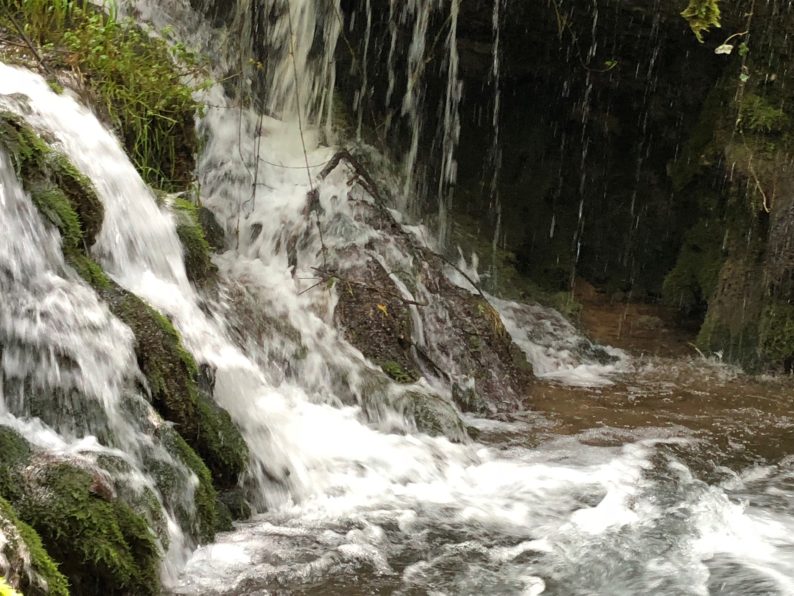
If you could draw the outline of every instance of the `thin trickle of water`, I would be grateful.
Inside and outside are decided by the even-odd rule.
[[[362,130],[364,113],[368,106],[369,96],[370,91],[368,82],[369,68],[369,53],[372,30],[372,11],[371,0],[365,0],[365,6],[366,24],[364,48],[362,58],[361,81],[361,86],[356,98],[354,106],[357,113],[357,121],[356,138],[359,143],[362,139]]]

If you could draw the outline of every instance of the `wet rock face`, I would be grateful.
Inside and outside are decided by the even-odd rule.
[[[374,204],[361,201],[357,207],[357,218],[378,230],[389,231],[384,237],[398,245],[400,251],[392,251],[375,239],[363,247],[352,246],[329,259],[327,275],[336,286],[339,299],[334,316],[346,339],[396,382],[410,384],[422,377],[438,380],[452,389],[452,396],[460,409],[482,413],[495,413],[513,411],[528,395],[533,379],[531,366],[505,329],[498,314],[485,298],[474,289],[465,289],[452,284],[445,274],[446,260],[420,245],[394,221],[390,213]],[[424,418],[437,409],[430,402],[420,407],[410,400],[410,411]],[[390,253],[411,254],[410,263],[392,263],[382,257]],[[447,426],[439,422],[429,426],[436,431]]]
[[[497,190],[501,207],[500,229],[505,247],[514,253],[520,270],[551,292],[569,288],[574,270],[597,285],[638,294],[659,295],[664,274],[673,266],[687,220],[686,209],[674,198],[666,171],[725,62],[711,51],[720,41],[699,45],[680,13],[687,3],[678,1],[602,0],[584,3],[565,0],[556,2],[502,2],[500,20],[500,62],[501,84]],[[463,88],[460,143],[456,155],[459,167],[452,213],[479,220],[483,237],[492,238],[498,219],[491,185],[495,172],[493,152],[495,91],[492,77],[494,0],[463,1],[458,24],[458,47]],[[446,91],[446,20],[431,17],[429,38],[441,40],[428,51],[425,93],[425,120],[417,178],[426,181],[424,208],[434,213],[439,137],[436,125]],[[404,74],[395,80],[390,105],[385,105],[389,87],[386,59],[390,55],[389,2],[374,0],[368,80],[373,84],[363,122],[383,123],[389,110],[399,113],[405,87]],[[346,44],[339,44],[339,89],[350,106],[360,89],[360,60],[352,59]],[[364,52],[365,22],[363,0],[348,0],[342,4],[349,19],[347,35],[358,57]],[[411,42],[410,27],[397,27],[396,72],[405,73],[405,55]],[[398,160],[411,135],[393,122],[384,145],[394,151]]]

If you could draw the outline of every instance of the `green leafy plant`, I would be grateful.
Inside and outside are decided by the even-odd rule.
[[[717,28],[721,27],[721,14],[719,6],[719,0],[690,0],[686,9],[682,11],[681,16],[688,21],[689,25],[699,42],[703,43],[703,33],[713,28]]]
[[[741,107],[741,119],[740,121],[744,128],[752,132],[761,133],[777,133],[782,131],[789,123],[789,119],[784,110],[771,104],[762,97],[758,95],[748,93],[744,95]]]
[[[194,90],[207,84],[203,66],[198,56],[181,44],[171,44],[128,19],[119,19],[114,4],[108,4],[106,13],[80,0],[10,0],[11,18],[23,23],[26,35],[41,47],[51,65],[72,70],[82,80],[101,111],[107,115],[118,132],[131,158],[147,182],[167,190],[179,190],[188,186],[193,177],[196,140],[194,116],[202,107],[193,97]]]

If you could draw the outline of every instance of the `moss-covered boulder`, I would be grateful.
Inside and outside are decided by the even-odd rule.
[[[225,233],[212,211],[206,207],[202,206],[197,209],[198,222],[202,229],[206,240],[210,247],[216,251],[222,251],[225,247]]]
[[[172,200],[172,207],[177,219],[177,233],[183,248],[183,252],[186,270],[189,280],[196,284],[203,284],[214,279],[217,269],[210,259],[210,246],[205,236],[204,229],[200,217],[199,207],[190,201],[182,198],[177,198]]]
[[[84,246],[92,246],[101,228],[104,216],[104,208],[88,180],[60,153],[54,150],[38,135],[16,115],[0,111],[0,146],[4,146],[13,160],[18,175],[32,199],[43,215],[61,231],[65,249],[73,250]]]
[[[167,426],[162,426],[158,432],[158,437],[167,450],[184,463],[196,477],[197,483],[192,489],[193,495],[178,494],[180,487],[173,476],[173,469],[159,460],[147,462],[149,471],[155,478],[164,500],[170,503],[176,513],[182,527],[187,529],[200,542],[210,542],[217,531],[228,529],[222,517],[223,510],[218,506],[216,490],[213,485],[211,473],[204,462],[176,431]]]
[[[38,531],[49,553],[61,563],[61,570],[69,579],[73,592],[80,594],[158,594],[160,590],[159,569],[160,555],[154,535],[146,522],[127,505],[102,490],[102,479],[66,462],[51,461],[38,455],[21,471],[22,497],[15,504],[21,516]]]
[[[8,588],[14,588],[27,596],[69,596],[68,583],[64,575],[60,573],[57,565],[45,550],[40,538],[34,529],[20,519],[9,502],[0,497],[0,578],[5,578]],[[2,594],[2,583],[0,583],[0,594]]]
[[[428,392],[412,391],[406,391],[398,400],[398,406],[409,420],[413,420],[418,431],[423,432],[431,436],[445,436],[454,442],[465,442],[468,438],[466,427],[452,404],[437,395]]]
[[[0,444],[4,448],[0,455],[0,496],[12,505],[19,518],[34,529],[46,551],[59,565],[59,572],[66,576],[74,594],[158,594],[160,590],[159,569],[160,554],[155,536],[145,520],[117,497],[107,478],[99,469],[90,467],[82,460],[69,460],[33,450],[21,436],[9,428],[0,427]],[[55,565],[40,557],[44,550],[38,549],[39,565],[56,594],[67,594],[65,583],[55,570]],[[30,531],[27,544],[35,549],[37,545]]]
[[[177,431],[201,457],[209,468],[217,485],[224,488],[234,486],[247,465],[248,451],[244,440],[228,413],[217,405],[210,397],[199,390],[196,380],[198,372],[194,359],[183,347],[178,333],[167,319],[136,296],[125,291],[113,284],[111,288],[101,292],[114,314],[132,329],[136,340],[135,349],[139,365],[147,380],[153,404],[165,419],[175,423]]]

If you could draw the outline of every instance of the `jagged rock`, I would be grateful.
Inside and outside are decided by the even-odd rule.
[[[373,202],[359,201],[356,206],[356,219],[384,233],[384,242],[396,244],[400,254],[409,255],[410,262],[385,263],[380,255],[394,254],[394,246],[387,248],[374,239],[365,247],[350,245],[330,256],[325,274],[335,281],[339,299],[335,313],[335,320],[349,341],[388,375],[400,383],[412,383],[423,375],[439,378],[446,383],[471,386],[480,399],[468,403],[480,413],[510,411],[527,398],[533,379],[531,366],[505,329],[498,314],[482,294],[459,287],[451,283],[445,273],[446,260],[420,245],[396,223],[390,213]],[[433,331],[424,341],[417,326],[421,322],[422,328]],[[400,271],[398,284],[396,272],[389,275],[384,266]]]

